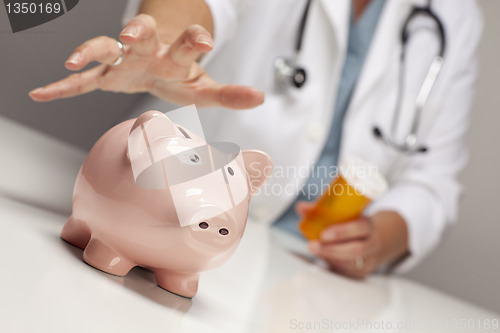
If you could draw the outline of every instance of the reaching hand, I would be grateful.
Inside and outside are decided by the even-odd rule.
[[[213,41],[209,32],[199,25],[194,25],[185,30],[170,46],[160,41],[155,20],[150,15],[140,14],[131,20],[118,36],[123,44],[123,61],[117,66],[111,65],[121,56],[121,51],[116,40],[105,36],[97,37],[78,46],[65,63],[67,69],[74,71],[80,70],[94,60],[101,64],[89,70],[71,75],[61,80],[30,92],[30,97],[36,101],[48,101],[80,95],[96,90],[131,93],[148,92],[166,100],[183,105],[194,103],[200,107],[220,106],[235,109],[251,108],[264,103],[264,94],[255,88],[237,85],[224,85],[214,81],[196,61],[213,48]]]

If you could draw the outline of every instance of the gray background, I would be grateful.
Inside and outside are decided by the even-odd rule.
[[[4,7],[0,8],[0,114],[45,132],[62,140],[89,149],[103,132],[119,121],[141,96],[97,92],[71,99],[46,103],[35,103],[29,99],[27,93],[32,89],[63,77],[69,73],[62,65],[73,49],[83,41],[99,35],[117,36],[121,28],[120,19],[126,2],[111,1],[83,0],[71,11],[61,17],[38,28],[15,34],[11,33]],[[500,76],[500,43],[497,33],[500,29],[498,17],[500,13],[500,0],[478,0],[484,12],[486,25],[480,52],[482,70],[480,76],[472,126],[469,139],[471,153],[470,162],[462,176],[466,189],[458,225],[434,255],[407,276],[416,280],[500,313],[500,243],[498,239],[500,228],[498,213],[500,178],[497,171],[500,161],[497,144],[500,140],[500,114],[498,110],[500,99],[497,80]]]

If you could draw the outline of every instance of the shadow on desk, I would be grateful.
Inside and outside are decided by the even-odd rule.
[[[59,239],[60,243],[64,245],[69,252],[76,258],[80,260],[82,264],[86,264],[89,268],[98,272],[106,278],[159,304],[174,310],[185,313],[192,307],[192,300],[187,298],[181,297],[159,287],[156,282],[154,275],[151,271],[141,267],[136,266],[124,277],[113,275],[99,270],[87,264],[83,259],[83,250],[68,243],[62,239]]]

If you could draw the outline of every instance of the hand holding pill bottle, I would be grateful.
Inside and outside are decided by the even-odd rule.
[[[388,188],[387,181],[380,173],[377,167],[357,157],[349,157],[340,162],[338,175],[332,182],[317,202],[315,206],[308,212],[300,223],[299,228],[305,237],[310,240],[318,240],[323,229],[333,224],[348,222],[359,218],[369,203],[381,196]]]

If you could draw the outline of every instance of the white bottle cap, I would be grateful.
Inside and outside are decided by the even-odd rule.
[[[388,187],[388,183],[377,167],[360,158],[352,156],[346,156],[339,165],[340,174],[357,192],[371,200],[375,200],[387,191]]]

